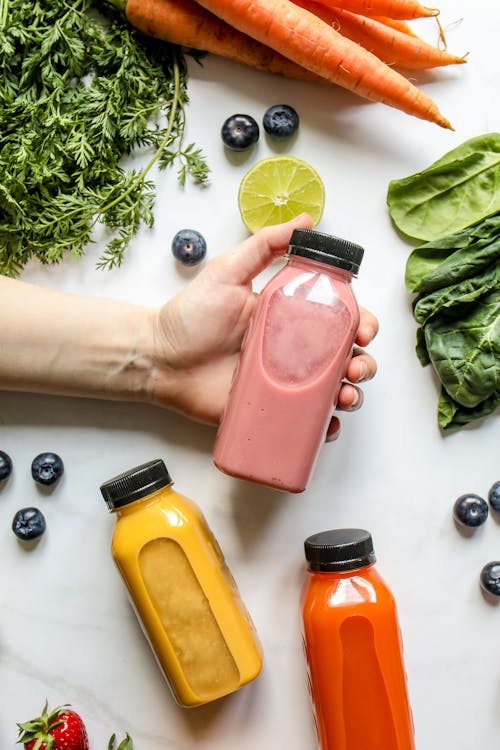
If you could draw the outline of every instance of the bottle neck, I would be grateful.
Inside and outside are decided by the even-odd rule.
[[[352,568],[344,570],[319,570],[307,568],[307,573],[314,576],[318,575],[322,577],[339,578],[347,578],[355,576],[359,576],[369,572],[373,567],[374,569],[375,562],[373,562],[368,564],[362,565],[356,568]]]
[[[173,483],[169,483],[151,493],[112,510],[113,513],[120,517],[131,514],[140,510],[143,510],[145,507],[158,501],[162,495],[172,490]]]
[[[311,271],[328,275],[336,278],[350,284],[352,280],[353,276],[352,272],[331,264],[297,255],[289,255],[287,258],[287,263],[289,266],[310,272]]]

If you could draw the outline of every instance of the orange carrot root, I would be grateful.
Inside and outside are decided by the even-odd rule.
[[[417,18],[431,17],[439,15],[439,10],[422,5],[416,0],[321,0],[322,3],[328,7],[338,7],[352,12],[371,17],[376,16],[384,16],[396,20],[409,20]]]
[[[126,7],[126,15],[129,22],[145,34],[177,45],[215,54],[249,66],[259,70],[297,79],[326,83],[326,81],[312,72],[300,66],[266,46],[236,30],[192,0],[128,0]]]
[[[438,27],[438,42],[441,46],[442,49],[446,50],[447,48],[447,41],[446,39],[445,32],[441,23],[439,17],[436,16],[436,23]]]
[[[386,25],[372,18],[356,14],[339,8],[331,9],[313,0],[292,0],[298,5],[312,12],[344,36],[359,44],[389,65],[408,69],[419,70],[433,67],[464,63],[466,59],[451,54],[429,44],[415,35],[408,34]]]
[[[433,122],[445,128],[451,128],[449,121],[441,114],[436,104],[422,91],[417,88],[404,77],[354,42],[344,37],[318,17],[288,0],[199,0],[201,5],[230,25],[312,72],[365,98],[387,104],[419,118]]]
[[[368,99],[384,103],[420,118],[451,129],[451,125],[428,96],[389,65],[419,68],[466,61],[429,45],[415,35],[398,15],[412,12],[414,17],[423,12],[417,0],[324,0],[320,17],[310,10],[318,5],[314,0],[296,0],[297,6],[289,0],[157,0],[124,0],[128,21],[146,34],[182,46],[206,51],[264,71],[299,79],[335,83]],[[324,3],[331,2],[362,6],[382,15],[383,23],[375,18],[339,9],[328,9]],[[430,50],[441,59],[429,62]],[[430,8],[427,15],[434,15]],[[335,21],[332,29],[332,13]]]
[[[381,16],[372,16],[373,19],[391,28],[393,28],[403,33],[419,38],[415,32],[409,25],[406,21],[397,19],[392,19],[387,17]]]

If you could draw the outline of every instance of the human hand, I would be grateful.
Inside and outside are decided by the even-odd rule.
[[[306,213],[289,222],[265,228],[246,240],[234,249],[212,259],[195,279],[161,308],[154,318],[154,367],[149,386],[150,400],[154,403],[164,405],[198,421],[216,425],[220,420],[229,392],[232,376],[239,354],[241,343],[257,301],[257,296],[252,289],[252,280],[274,260],[284,255],[294,228],[311,228],[312,222]],[[346,378],[340,390],[337,409],[351,411],[359,408],[364,400],[358,384],[372,378],[376,372],[376,362],[362,347],[367,346],[378,332],[378,322],[375,316],[364,308],[360,308],[360,322],[356,338],[356,346],[346,372]],[[326,440],[333,440],[338,435],[340,424],[337,417],[332,417]]]

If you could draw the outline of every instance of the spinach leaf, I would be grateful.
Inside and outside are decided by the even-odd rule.
[[[485,416],[495,410],[499,403],[500,361],[500,214],[453,236],[432,242],[415,249],[407,260],[406,283],[409,290],[419,292],[413,303],[414,318],[421,324],[417,331],[416,353],[423,367],[432,363],[441,384],[441,392],[438,405],[438,422],[443,430],[454,429]]]
[[[424,324],[436,313],[458,306],[462,309],[463,304],[472,302],[491,290],[500,288],[500,263],[491,266],[481,274],[467,278],[456,284],[452,284],[420,297],[415,302],[413,308],[415,318],[418,323]]]
[[[479,221],[500,211],[500,133],[492,132],[472,138],[446,154],[427,168],[411,176],[390,182],[388,191],[387,200],[392,221],[401,232],[411,238],[427,241],[453,234]]]
[[[500,190],[500,133],[490,133],[470,140],[446,154],[427,169],[405,179],[391,182],[388,191],[388,204],[394,225],[410,237],[429,240],[411,252],[406,265],[405,280],[408,291],[417,293],[413,303],[414,318],[421,325],[417,330],[416,353],[423,367],[431,363],[441,385],[438,407],[438,423],[443,430],[458,428],[493,412],[500,404]]]
[[[433,366],[446,392],[460,405],[469,409],[474,409],[483,401],[492,397],[500,388],[500,288],[497,287],[471,304],[463,306],[462,315],[443,313],[434,316],[424,327],[426,348]]]
[[[500,214],[483,221],[471,228],[451,236],[421,245],[410,254],[406,264],[405,281],[408,291],[421,293],[436,290],[448,284],[455,283],[483,270],[500,257]]]
[[[430,357],[428,352],[425,338],[425,334],[424,327],[422,326],[417,329],[416,336],[416,347],[415,347],[417,356],[422,366],[426,366],[431,363]]]
[[[500,404],[500,391],[497,391],[473,408],[467,408],[462,406],[452,399],[442,386],[439,399],[438,408],[438,423],[443,430],[447,430],[456,429],[464,426],[469,423],[482,418],[494,412]]]

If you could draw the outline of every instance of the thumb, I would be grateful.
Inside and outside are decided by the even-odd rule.
[[[289,243],[293,230],[297,228],[310,229],[314,226],[311,218],[307,213],[303,213],[293,219],[285,223],[269,226],[260,230],[235,248],[219,256],[217,267],[217,277],[222,282],[236,284],[248,284],[275,259],[284,255]]]

